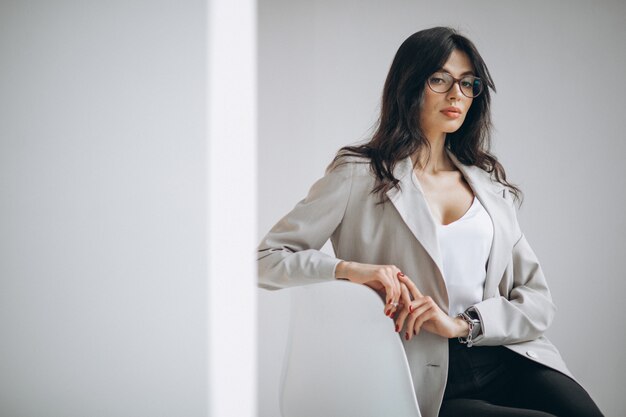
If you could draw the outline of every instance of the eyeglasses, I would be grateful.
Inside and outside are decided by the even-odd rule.
[[[431,90],[437,93],[447,93],[453,87],[454,83],[458,83],[461,90],[462,94],[469,98],[474,98],[481,94],[483,90],[483,83],[481,79],[472,75],[465,76],[458,80],[448,73],[444,72],[436,72],[428,78],[427,83]]]

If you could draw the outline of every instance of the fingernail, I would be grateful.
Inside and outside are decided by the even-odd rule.
[[[389,310],[384,313],[388,316],[390,316],[391,310]]]
[[[408,340],[409,340],[409,334],[407,331],[405,334],[405,339]]]
[[[405,276],[402,272],[398,272],[397,276],[398,275],[400,277],[404,277]]]
[[[397,323],[395,326],[395,331],[398,332],[399,331],[399,327]]]
[[[411,314],[412,312],[412,306],[409,306],[409,310]]]
[[[417,333],[417,329],[414,329],[413,332],[415,336]]]

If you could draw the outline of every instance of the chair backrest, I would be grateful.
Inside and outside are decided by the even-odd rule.
[[[288,289],[272,291],[260,288],[257,290],[258,300],[258,349],[257,353],[258,365],[257,369],[258,417],[280,417],[280,394],[282,383],[282,375],[285,358],[285,352],[288,342],[292,290]]]
[[[281,404],[282,417],[378,417],[382,416],[407,417],[421,416],[416,399],[406,356],[399,336],[394,330],[394,322],[383,314],[383,301],[373,290],[365,286],[344,281],[327,282],[291,288],[291,309],[288,338],[283,368]]]

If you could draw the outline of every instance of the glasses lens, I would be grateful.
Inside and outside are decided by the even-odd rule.
[[[468,97],[475,97],[479,95],[482,91],[483,87],[482,80],[479,78],[471,76],[463,78],[460,82],[462,93]]]
[[[451,87],[454,80],[453,79],[450,74],[440,72],[432,74],[428,80],[428,83],[432,90],[436,92],[443,93],[449,91]]]
[[[440,93],[446,93],[451,89],[455,79],[449,74],[445,72],[436,72],[428,78],[428,84],[433,91]],[[463,94],[468,97],[473,98],[478,96],[483,90],[483,83],[480,78],[473,76],[466,76],[459,81],[459,85]]]

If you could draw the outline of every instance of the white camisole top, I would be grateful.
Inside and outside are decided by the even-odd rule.
[[[482,300],[487,264],[491,248],[493,235],[493,225],[490,217],[478,198],[474,196],[473,203],[465,214],[459,219],[447,225],[443,225],[436,221],[437,236],[442,260],[443,273],[449,297],[449,315],[453,317]]]

